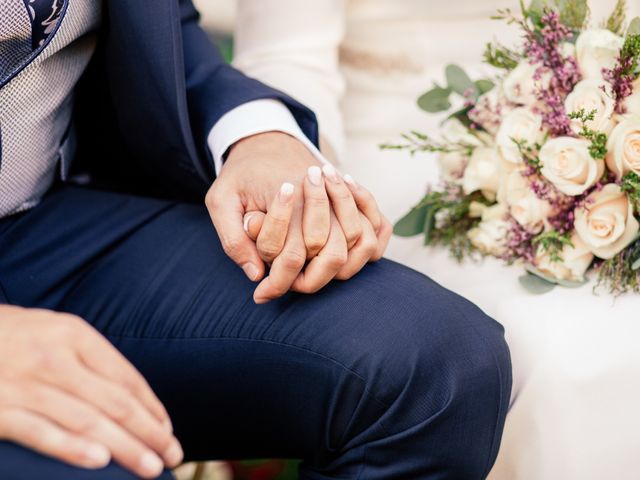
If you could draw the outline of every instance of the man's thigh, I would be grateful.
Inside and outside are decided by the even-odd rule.
[[[385,260],[369,266],[348,282],[334,282],[317,295],[305,296],[291,293],[266,305],[256,306],[251,297],[254,286],[223,252],[204,206],[186,205],[66,187],[49,196],[37,209],[0,226],[0,248],[7,254],[0,257],[0,280],[9,302],[68,311],[80,315],[102,332],[140,369],[169,410],[188,458],[283,456],[305,458],[311,465],[333,465],[333,472],[353,472],[362,467],[365,448],[381,456],[400,448],[422,460],[425,451],[436,452],[434,463],[460,464],[456,456],[463,450],[466,458],[490,462],[497,448],[510,382],[507,352],[500,327],[471,305],[414,271]],[[442,448],[442,435],[449,435],[461,424],[459,448]],[[397,439],[398,446],[380,440],[387,437]]]
[[[5,480],[136,480],[140,478],[112,463],[105,468],[97,470],[90,470],[71,466],[14,444],[0,441],[0,479]],[[174,478],[169,472],[165,472],[158,480],[170,480]]]

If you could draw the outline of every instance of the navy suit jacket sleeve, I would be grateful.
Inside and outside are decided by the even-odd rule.
[[[206,150],[206,154],[210,156],[206,143],[206,139],[214,124],[226,113],[238,106],[253,100],[269,98],[279,100],[287,106],[306,135],[314,144],[318,144],[318,130],[315,115],[309,109],[281,92],[266,86],[255,79],[249,78],[226,63],[218,51],[198,24],[199,16],[191,0],[180,0],[180,11],[181,15],[187,97],[190,119],[197,146]]]

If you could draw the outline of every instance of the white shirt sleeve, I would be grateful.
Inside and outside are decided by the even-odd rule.
[[[279,131],[290,135],[302,142],[321,163],[329,163],[311,141],[306,137],[293,116],[286,106],[278,100],[270,99],[262,99],[249,102],[235,108],[223,115],[213,127],[208,136],[207,142],[213,157],[216,174],[219,174],[223,164],[223,156],[231,146],[238,141],[249,136],[270,131]]]

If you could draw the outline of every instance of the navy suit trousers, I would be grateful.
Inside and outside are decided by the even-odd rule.
[[[0,299],[12,304],[76,313],[100,331],[142,372],[170,413],[188,460],[280,457],[301,459],[300,479],[415,480],[471,480],[485,478],[496,457],[510,395],[511,381],[510,361],[502,327],[469,302],[410,269],[385,259],[369,266],[348,282],[334,282],[316,295],[289,294],[266,305],[256,306],[251,297],[254,286],[224,254],[205,207],[65,186],[53,190],[35,209],[0,221]],[[0,441],[0,480],[126,480],[134,477],[114,464],[96,472],[71,467],[11,443]]]

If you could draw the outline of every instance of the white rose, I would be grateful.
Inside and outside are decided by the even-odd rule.
[[[633,92],[631,95],[624,99],[624,106],[627,113],[636,114],[640,114],[640,77],[634,81],[633,86]]]
[[[629,245],[635,238],[639,229],[639,224],[633,214],[633,207],[627,196],[617,184],[607,184],[602,190],[593,192],[586,200],[583,206],[576,209],[574,225],[577,233],[594,255],[603,259],[610,259]]]
[[[626,118],[614,128],[609,137],[607,144],[607,150],[606,163],[610,170],[616,174],[619,179],[627,173],[631,171],[640,175],[640,115],[631,115]]]
[[[499,203],[493,206],[485,208],[482,214],[482,220],[477,226],[467,232],[467,235],[473,245],[483,253],[496,256],[502,255],[505,251],[506,247],[507,235],[510,225],[507,219],[508,215],[507,208]]]
[[[584,275],[593,261],[594,255],[578,235],[574,233],[571,237],[572,245],[565,245],[560,253],[561,261],[552,261],[548,252],[541,247],[538,248],[534,263],[536,267],[541,273],[559,280],[576,281],[584,281]]]
[[[470,133],[469,129],[456,118],[447,119],[442,126],[441,133],[442,137],[447,143],[454,144],[459,144],[473,146],[480,146],[482,143],[477,137]]]
[[[522,176],[521,171],[515,170],[505,177],[505,181],[501,187],[500,198],[508,207],[511,215],[516,221],[528,231],[536,233],[540,232],[543,228],[548,218],[552,213],[552,208],[549,202],[540,198],[535,194],[526,178]]]
[[[584,78],[602,79],[602,69],[610,69],[614,67],[624,42],[623,38],[606,29],[590,29],[581,33],[577,39],[576,44],[576,57],[579,68]]]
[[[541,173],[546,178],[561,192],[567,195],[574,196],[580,195],[598,182],[604,171],[604,160],[594,160],[589,153],[590,142],[588,140],[570,137],[558,137],[545,142],[539,153],[539,158],[542,166]]]
[[[550,81],[551,76],[549,72],[545,72],[540,79],[536,80],[534,78],[539,65],[533,65],[526,61],[521,61],[506,77],[502,85],[505,97],[510,102],[521,105],[530,106],[537,102],[536,92],[540,89],[547,88]]]
[[[609,84],[601,80],[591,79],[585,79],[576,84],[573,90],[565,99],[565,109],[566,113],[577,112],[582,109],[588,114],[595,109],[594,119],[586,122],[587,127],[593,130],[609,134],[615,123],[613,116],[615,107],[615,103],[610,92]],[[582,122],[576,119],[571,121],[571,128],[577,134],[582,128]]]
[[[521,107],[513,110],[504,117],[496,136],[496,143],[504,159],[509,162],[519,164],[523,162],[519,149],[513,139],[523,141],[530,145],[534,144],[542,139],[542,120],[540,116],[533,113],[529,110]]]
[[[443,152],[438,155],[437,160],[442,178],[446,181],[451,182],[457,182],[462,176],[469,159],[466,155],[459,151],[454,151],[452,152]]]
[[[463,174],[462,182],[463,190],[467,195],[480,189],[487,198],[494,198],[500,184],[500,155],[498,151],[495,147],[476,147]]]

